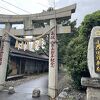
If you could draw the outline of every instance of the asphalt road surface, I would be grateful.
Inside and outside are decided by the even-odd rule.
[[[33,80],[30,81],[16,87],[15,88],[15,92],[17,92],[12,95],[9,95],[7,91],[0,92],[0,100],[49,100],[48,95],[47,97],[48,89],[47,91],[48,85],[48,76],[46,75],[44,76],[43,76],[37,79]],[[41,93],[41,96],[38,98],[32,98],[32,91],[35,89],[40,89]]]

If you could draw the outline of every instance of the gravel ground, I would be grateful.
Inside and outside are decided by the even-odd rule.
[[[70,76],[66,74],[66,71],[64,75],[63,73],[64,76],[60,79],[62,80],[59,80],[59,93],[61,93],[61,91],[65,88],[69,88],[69,90],[67,100],[86,100],[86,95],[85,91],[79,91],[73,88],[75,87],[72,87],[72,82],[73,82]]]

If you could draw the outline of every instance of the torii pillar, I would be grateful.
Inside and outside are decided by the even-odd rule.
[[[50,19],[50,28],[54,27],[54,29],[52,29],[50,33],[49,46],[49,78],[48,83],[49,81],[48,86],[48,94],[51,98],[55,98],[57,96],[58,90],[58,55],[57,50],[58,52],[57,47],[58,47],[57,44],[57,38],[56,34],[57,32],[56,23],[56,19],[52,19],[51,21]]]
[[[9,51],[10,45],[10,39],[9,35],[5,32],[4,33],[2,39],[2,43],[3,41],[2,46],[2,47],[0,51],[0,59],[1,57],[0,62],[0,90],[4,89],[3,88],[3,85],[5,82],[6,73],[8,60]],[[10,23],[6,23],[5,26],[5,31],[7,31],[9,32],[11,28],[11,24]]]

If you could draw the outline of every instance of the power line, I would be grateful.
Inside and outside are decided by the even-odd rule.
[[[17,7],[17,6],[10,3],[4,0],[1,0],[1,1],[6,3],[10,5],[15,7],[16,8],[28,13],[31,14],[30,12],[19,7]]]
[[[42,4],[38,2],[35,2],[38,4],[44,7],[50,7],[48,5]]]
[[[0,8],[4,9],[15,14],[19,15],[19,14],[12,11],[1,6],[0,7]]]

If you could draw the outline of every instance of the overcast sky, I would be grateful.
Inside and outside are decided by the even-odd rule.
[[[77,6],[76,11],[72,16],[72,20],[77,19],[77,25],[79,26],[82,21],[83,20],[85,15],[90,14],[95,11],[100,10],[100,0],[59,0],[59,2],[57,4],[58,7],[61,7],[75,3],[77,3]]]
[[[54,0],[0,0],[0,14],[29,14],[43,12],[41,11],[46,10],[49,8],[47,7],[54,6]],[[56,8],[60,8],[66,6],[76,3],[77,3],[77,6],[75,14],[72,15],[72,20],[78,19],[77,20],[77,25],[81,25],[80,24],[82,21],[85,15],[91,13],[95,11],[100,10],[100,0],[55,0],[56,2]],[[8,2],[18,7],[22,8],[22,9],[27,11],[27,12],[20,10],[15,7],[12,6],[7,3]],[[13,12],[10,12],[4,9],[7,9],[11,11]]]

